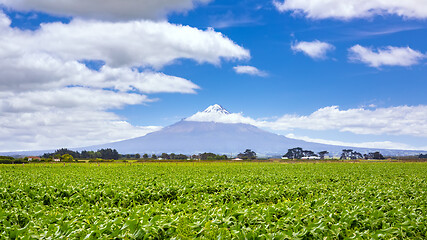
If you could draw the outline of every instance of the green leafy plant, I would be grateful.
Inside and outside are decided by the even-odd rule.
[[[427,163],[332,163],[310,164],[250,163],[134,163],[130,164],[105,162],[101,163],[73,163],[61,164],[47,163],[0,166],[0,239],[195,239],[345,239],[349,238],[364,239],[427,239]]]

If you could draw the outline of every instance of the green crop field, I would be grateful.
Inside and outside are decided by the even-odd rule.
[[[79,163],[65,164],[47,164],[10,165],[0,166],[0,239],[194,239],[364,239],[427,239],[427,163],[332,163],[310,164],[248,163],[135,163],[131,165],[106,163],[99,164]]]

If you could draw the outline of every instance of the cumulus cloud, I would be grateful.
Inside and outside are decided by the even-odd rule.
[[[418,51],[412,49],[408,47],[396,47],[390,46],[376,50],[358,45],[355,45],[349,49],[349,59],[352,61],[361,62],[366,64],[372,67],[391,66],[410,66],[418,64],[422,59],[426,58],[426,55]]]
[[[427,18],[427,5],[425,0],[410,0],[406,1],[396,0],[389,0],[385,1],[381,0],[348,0],[344,1],[340,0],[330,0],[326,1],[322,0],[289,0],[279,1],[275,0],[274,4],[279,11],[282,12],[290,11],[296,14],[302,14],[312,19],[320,19],[333,18],[346,20],[356,18],[362,18],[371,17],[377,15],[395,15],[407,18],[414,18],[423,19]]]
[[[108,66],[104,66],[98,71],[91,70],[81,63],[76,60],[65,61],[59,58],[55,58],[50,55],[39,52],[20,55],[8,54],[2,58],[2,53],[6,53],[0,50],[0,82],[0,91],[28,91],[52,89],[75,85],[97,88],[109,88],[121,91],[137,91],[143,93],[157,93],[161,92],[178,93],[194,93],[199,87],[190,81],[185,79],[156,72],[140,72],[134,69],[124,67],[116,68],[112,68]]]
[[[238,59],[249,58],[249,51],[237,45],[220,33],[210,30],[202,31],[192,27],[170,24],[166,22],[157,23],[149,21],[138,21],[123,23],[111,23],[76,20],[69,24],[57,23],[45,24],[38,30],[33,32],[10,28],[10,21],[4,14],[0,12],[0,71],[2,76],[0,80],[1,90],[19,89],[20,91],[38,88],[47,88],[81,84],[105,88],[110,87],[123,91],[134,89],[145,93],[167,92],[194,93],[198,86],[185,79],[169,76],[159,73],[136,71],[134,66],[149,66],[158,68],[182,58],[193,59],[200,63],[204,62],[219,64],[222,58],[227,59]],[[93,71],[82,64],[80,60],[102,60],[106,64],[98,71]]]
[[[115,67],[127,66],[128,67],[139,66],[160,68],[179,59],[192,59],[200,63],[220,64],[221,59],[246,59],[250,57],[249,51],[239,46],[222,34],[211,29],[201,30],[192,27],[172,24],[165,22],[154,22],[146,20],[116,23],[96,21],[73,20],[70,24],[59,23],[43,24],[39,30],[33,32],[10,29],[1,35],[0,41],[2,52],[0,56],[11,50],[15,55],[39,52],[45,53],[63,60],[104,60],[108,66]]]
[[[26,11],[33,10],[45,12],[56,15],[71,16],[86,18],[108,20],[127,20],[144,18],[145,19],[154,19],[163,18],[170,12],[184,12],[193,8],[197,4],[202,4],[210,2],[210,0],[132,0],[89,0],[63,0],[59,1],[43,0],[0,0],[0,3],[12,8]]]
[[[37,31],[24,31],[10,26],[11,20],[0,11],[0,151],[50,149],[60,147],[76,147],[115,141],[143,135],[160,128],[153,126],[145,127],[135,126],[110,111],[130,105],[145,104],[157,100],[146,96],[152,93],[195,93],[199,87],[189,80],[145,69],[150,68],[157,69],[183,58],[192,59],[200,63],[218,64],[224,59],[240,59],[249,58],[249,52],[221,34],[211,29],[201,30],[187,26],[145,20],[114,23],[91,20],[73,20],[70,24],[58,23],[43,24]],[[88,61],[99,61],[106,64],[96,70],[88,68],[84,63]]]
[[[334,46],[328,43],[319,41],[320,40],[314,40],[316,41],[308,42],[304,41],[296,42],[291,45],[291,49],[295,52],[301,52],[314,59],[325,59],[328,52],[334,50],[335,48]]]
[[[266,72],[260,70],[255,67],[251,66],[244,66],[241,65],[233,67],[236,73],[241,74],[248,74],[250,75],[264,77],[268,75]]]
[[[368,142],[348,142],[332,140],[328,140],[316,138],[313,138],[305,136],[297,136],[291,133],[286,135],[286,137],[305,141],[318,143],[331,145],[344,146],[349,146],[363,148],[369,148],[386,149],[409,150],[427,150],[427,146],[425,147],[418,148],[407,144],[395,142],[388,141]]]

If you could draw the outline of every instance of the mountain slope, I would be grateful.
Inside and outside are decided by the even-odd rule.
[[[248,124],[234,123],[199,122],[191,121],[181,121],[159,131],[148,134],[142,137],[106,144],[88,147],[79,149],[80,150],[96,150],[102,148],[112,148],[116,149],[121,153],[174,153],[194,154],[205,152],[213,152],[219,154],[236,154],[243,151],[248,148],[253,150],[258,154],[264,156],[283,155],[289,148],[299,147],[316,152],[326,150],[335,155],[339,154],[343,148],[350,148],[363,153],[379,150],[385,154],[399,155],[409,151],[372,149],[347,147],[313,143],[300,140],[291,139],[283,136],[268,132]]]

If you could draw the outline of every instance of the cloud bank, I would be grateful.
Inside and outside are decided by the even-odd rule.
[[[346,110],[342,110],[337,106],[331,106],[322,108],[308,115],[285,115],[273,121],[258,120],[249,117],[245,117],[242,113],[234,113],[226,115],[222,114],[207,114],[200,111],[186,120],[194,121],[209,121],[231,123],[243,123],[252,124],[259,127],[268,128],[275,130],[292,130],[296,129],[317,130],[337,130],[343,132],[349,132],[357,134],[387,135],[427,137],[427,106],[422,105],[418,106],[402,106],[372,109],[356,108]]]
[[[40,11],[56,15],[69,16],[76,16],[82,18],[100,19],[105,20],[118,20],[147,19],[157,19],[166,17],[167,13],[172,12],[184,12],[194,8],[196,4],[204,4],[210,2],[210,0],[124,0],[59,0],[55,1],[47,0],[0,0],[0,3],[15,9],[27,11],[33,10]]]
[[[344,110],[340,110],[338,106],[333,106],[322,108],[307,116],[289,115],[284,115],[272,124],[272,128],[283,130],[299,128],[313,130],[338,130],[344,132],[349,132],[357,134],[390,135],[405,135],[412,136],[427,137],[427,106],[421,105],[419,106],[402,106],[383,108],[369,109],[359,108]]]
[[[408,0],[404,1],[398,0],[344,0],[330,0],[326,1],[322,0],[290,0],[278,1],[274,0],[274,4],[277,10],[281,12],[285,12],[289,11],[295,14],[304,15],[308,18],[313,19],[325,19],[330,18],[346,20],[357,18],[365,18],[372,17],[376,15],[396,15],[406,18],[427,19],[427,5],[425,0]]]

